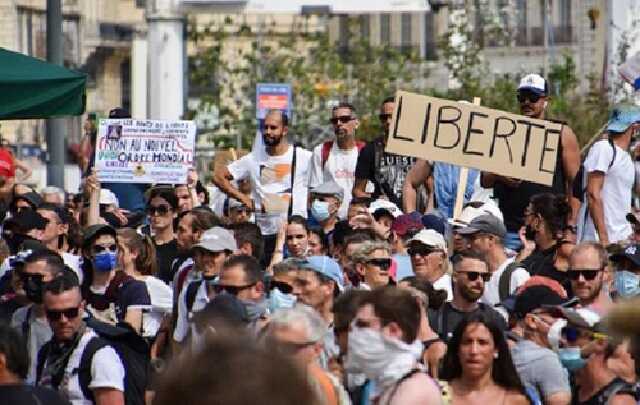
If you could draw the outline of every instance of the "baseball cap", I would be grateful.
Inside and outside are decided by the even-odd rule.
[[[86,228],[84,232],[83,239],[83,246],[87,246],[92,241],[99,236],[103,234],[111,235],[115,238],[116,234],[116,230],[112,226],[105,224],[95,224],[97,225],[92,225]]]
[[[548,85],[546,80],[541,76],[537,74],[528,74],[522,78],[518,87],[517,91],[527,90],[539,95],[543,95],[547,94],[548,90]]]
[[[124,119],[131,118],[131,115],[129,111],[123,108],[119,107],[118,107],[109,111],[109,113],[108,117],[111,119]]]
[[[532,312],[534,310],[548,306],[558,306],[563,304],[567,301],[548,286],[544,285],[535,285],[525,289],[516,296],[514,311],[517,317],[522,318],[527,314]]]
[[[334,281],[341,292],[344,288],[343,283],[343,273],[338,263],[333,259],[327,256],[311,256],[306,258],[306,262],[301,263],[301,268],[305,268],[316,272]]]
[[[403,214],[401,210],[397,207],[397,205],[387,200],[382,199],[378,199],[374,201],[369,205],[369,212],[373,214],[378,210],[383,209],[387,210],[394,218],[396,218]]]
[[[505,237],[507,232],[506,228],[501,220],[490,214],[484,214],[472,220],[468,226],[459,230],[458,233],[462,235],[470,235],[481,232],[497,236],[501,238]]]
[[[23,232],[26,233],[34,229],[42,230],[47,226],[48,220],[34,210],[22,210],[11,217],[11,222],[15,223],[17,228]]]
[[[640,107],[629,104],[619,104],[614,106],[611,112],[609,120],[607,124],[607,131],[619,133],[626,131],[628,127],[637,122],[640,122]]]
[[[242,202],[238,200],[233,198],[229,198],[228,201],[228,207],[229,209],[243,207],[244,205]]]
[[[443,235],[432,229],[423,229],[411,238],[408,242],[409,243],[416,241],[428,246],[434,247],[442,250],[446,252],[447,250],[445,241]]]
[[[119,207],[119,203],[118,199],[114,193],[110,190],[102,188],[100,191],[100,195],[99,204],[106,204],[110,205],[112,204],[116,206],[117,207]]]
[[[432,214],[427,214],[421,217],[421,221],[425,228],[426,229],[430,229],[434,230],[442,235],[446,234],[445,233],[445,219],[438,215]]]
[[[330,181],[318,185],[310,190],[310,194],[323,195],[327,195],[335,197],[342,201],[344,196],[344,191],[342,187],[334,181]]]
[[[395,232],[398,236],[403,237],[408,234],[412,235],[425,228],[421,220],[421,216],[419,212],[414,212],[410,214],[403,214],[395,218],[390,229]]]
[[[37,193],[32,191],[23,194],[19,194],[14,197],[14,200],[22,199],[26,201],[35,209],[43,202],[42,197]]]
[[[218,226],[214,226],[203,233],[198,243],[194,245],[194,248],[200,248],[209,251],[215,252],[227,250],[232,251],[237,250],[237,244],[233,235],[229,230]]]
[[[574,326],[593,330],[597,329],[601,326],[600,322],[602,318],[597,313],[587,308],[569,308],[561,305],[559,306],[555,306],[552,310],[559,316],[566,319],[568,323]]]
[[[640,245],[636,244],[628,245],[622,252],[615,253],[610,256],[610,260],[614,262],[619,261],[625,258],[633,262],[636,266],[640,266]]]

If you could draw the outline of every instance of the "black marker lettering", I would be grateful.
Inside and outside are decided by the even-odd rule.
[[[470,139],[472,134],[482,134],[484,133],[481,129],[473,128],[474,120],[475,116],[476,117],[488,118],[488,115],[478,112],[472,111],[470,114],[468,126],[466,136],[462,152],[465,154],[472,155],[483,156],[483,153],[478,151],[472,151],[468,150],[469,142],[470,144]]]
[[[512,151],[510,146],[509,139],[515,132],[517,127],[516,123],[511,119],[507,117],[498,117],[495,121],[493,133],[493,137],[490,149],[489,156],[491,159],[494,155],[496,138],[501,138],[505,141],[509,156],[509,162],[513,164],[513,158]],[[502,133],[498,133],[499,126],[501,121],[506,121],[511,123],[512,127],[508,132]]]
[[[398,136],[397,131],[398,133],[398,125],[401,118],[402,106],[403,97],[401,96],[399,99],[398,103],[396,119],[393,132],[393,138],[405,141],[413,142],[413,139],[401,136]]]
[[[460,128],[457,123],[463,113],[456,107],[450,106],[446,106],[441,106],[438,112],[438,117],[435,131],[434,142],[434,147],[438,147],[444,149],[452,149],[456,147],[459,143],[461,138],[461,132]],[[457,139],[452,145],[448,146],[438,145],[438,139],[440,127],[441,124],[448,124],[452,125],[456,128],[457,134]],[[452,119],[442,119],[444,110],[452,110],[457,112],[457,116]]]
[[[540,159],[539,170],[542,172],[552,173],[553,175],[554,171],[547,170],[543,168],[544,160],[545,156],[547,152],[557,152],[557,143],[555,148],[547,148],[547,143],[549,138],[548,135],[550,133],[557,134],[558,144],[560,141],[560,135],[561,131],[556,129],[547,128],[545,130],[543,147]]]
[[[426,141],[430,116],[431,108],[431,103],[428,103],[426,109],[425,115],[425,119],[423,127],[421,139],[421,143],[424,144]]]
[[[520,120],[516,121],[520,124],[524,124],[527,127],[525,135],[525,141],[524,148],[521,161],[521,166],[524,167],[526,166],[526,162],[528,150],[530,143],[531,131],[532,127],[536,127],[542,129],[546,128],[542,125],[536,124],[526,120]]]

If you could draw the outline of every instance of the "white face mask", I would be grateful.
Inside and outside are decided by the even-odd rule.
[[[558,352],[562,335],[562,329],[567,325],[567,321],[564,319],[557,319],[551,326],[547,333],[547,338],[552,350],[555,352]]]
[[[348,338],[348,352],[346,357],[345,370],[356,373],[363,373],[369,378],[376,382],[376,391],[380,392],[391,384],[410,372],[415,366],[422,353],[423,347],[421,342],[417,340],[410,344],[403,342],[398,339],[386,336],[379,331],[368,328],[362,328],[352,325]]]

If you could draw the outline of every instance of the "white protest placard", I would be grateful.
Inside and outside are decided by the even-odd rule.
[[[156,183],[179,184],[186,183],[188,169],[194,165],[194,159],[196,124],[192,121],[170,121],[126,119],[109,119],[100,120],[96,142],[95,163],[98,179],[102,182],[125,183]]]
[[[540,120],[474,105],[435,98],[402,91],[396,93],[396,103],[386,148],[386,152],[444,162],[477,169],[546,185],[552,184],[561,132],[561,124]]]

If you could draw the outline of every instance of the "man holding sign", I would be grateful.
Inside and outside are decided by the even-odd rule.
[[[537,184],[530,181],[484,171],[481,176],[481,186],[488,188],[494,187],[494,196],[499,200],[499,206],[503,213],[505,226],[508,232],[505,241],[505,247],[516,249],[520,247],[518,232],[524,223],[524,211],[531,197],[536,194],[547,192],[569,196],[572,195],[572,184],[580,165],[580,155],[578,143],[576,136],[570,127],[562,123],[553,180],[550,185]],[[546,109],[548,105],[548,82],[542,77],[536,74],[529,74],[522,79],[518,88],[517,97],[519,102],[522,115],[531,118],[544,120]],[[575,222],[575,216],[579,207],[579,201],[575,204],[570,201],[573,211],[571,217]]]

